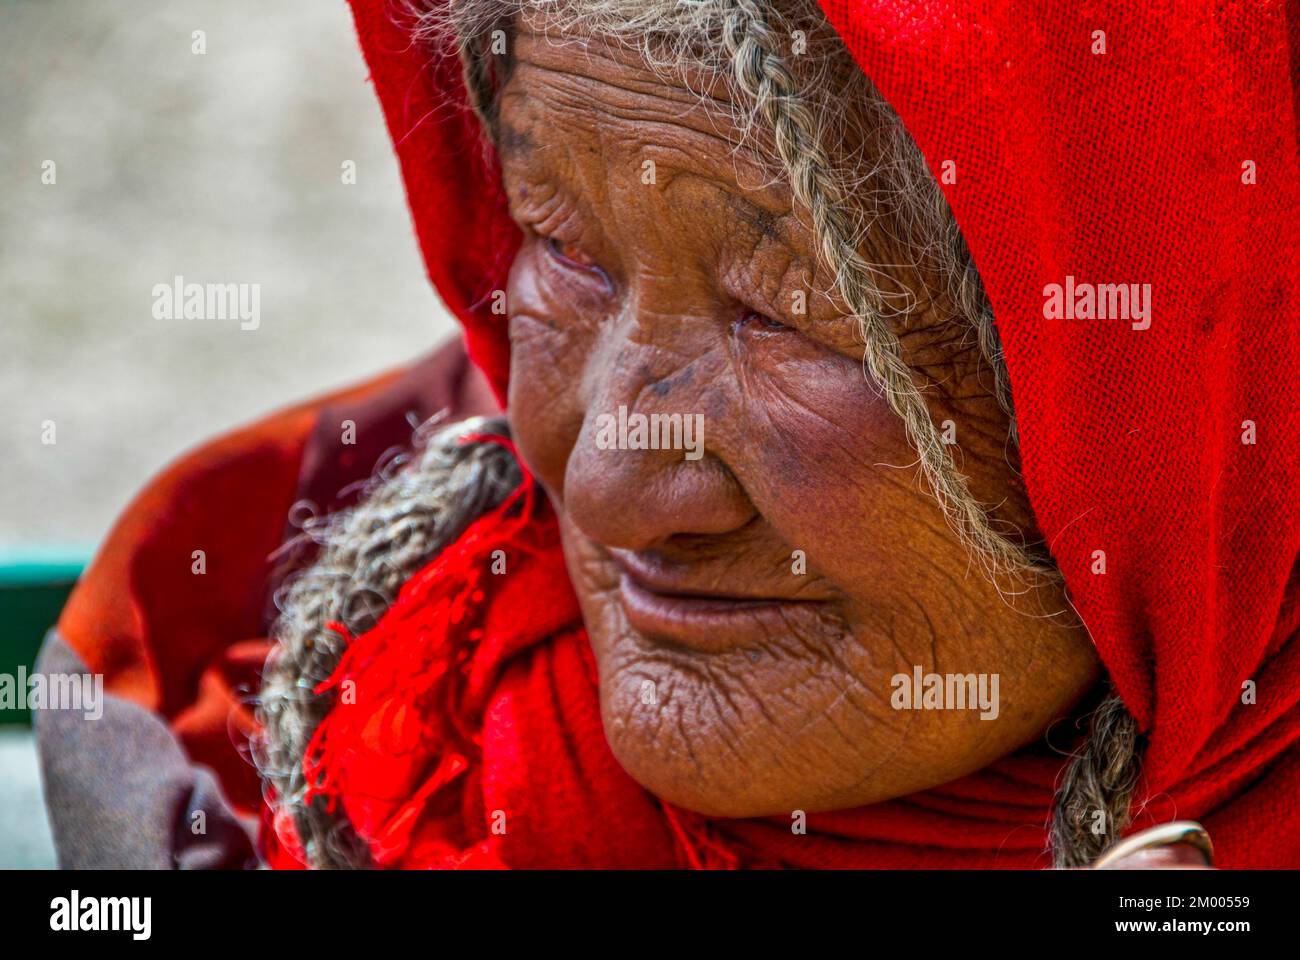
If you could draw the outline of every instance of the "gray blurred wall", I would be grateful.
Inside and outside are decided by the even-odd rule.
[[[0,451],[0,556],[65,548],[81,553],[95,544],[134,490],[172,457],[201,439],[300,397],[377,372],[426,350],[451,331],[451,322],[425,280],[389,142],[343,0],[0,0]],[[241,331],[238,321],[153,319],[151,289],[179,274],[188,281],[261,284],[261,328]],[[341,183],[341,163],[356,161],[357,184]],[[192,31],[206,31],[206,55],[192,53]],[[54,160],[57,183],[42,184],[42,163]],[[56,444],[41,444],[41,424],[56,424]]]

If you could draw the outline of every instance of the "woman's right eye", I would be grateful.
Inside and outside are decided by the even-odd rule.
[[[567,264],[585,269],[589,269],[597,267],[594,261],[583,252],[577,245],[565,242],[551,236],[546,240],[550,251],[553,256]]]
[[[564,267],[586,273],[601,280],[606,287],[613,288],[608,274],[580,247],[575,244],[563,241],[555,237],[545,237],[545,241],[548,253],[552,259]]]
[[[768,315],[755,310],[746,310],[735,324],[737,330],[748,327],[761,332],[775,333],[793,329],[786,324]]]

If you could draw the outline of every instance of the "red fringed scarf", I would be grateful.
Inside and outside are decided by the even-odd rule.
[[[336,704],[317,729],[302,760],[310,801],[322,799],[333,813],[342,810],[380,868],[547,866],[729,866],[736,858],[714,840],[698,817],[664,808],[627,778],[607,750],[599,718],[595,666],[565,568],[555,517],[527,471],[521,484],[499,507],[482,517],[405,584],[396,600],[374,628],[354,640],[340,623],[329,626],[350,640],[336,671],[314,691],[332,696]],[[292,824],[280,819],[268,841],[268,857],[274,866],[296,866],[301,857]],[[501,437],[466,438],[500,443],[514,452],[513,444]]]
[[[893,0],[821,0],[828,17],[916,139],[956,214],[994,307],[1015,394],[1025,478],[1032,506],[1111,678],[1149,738],[1135,829],[1181,816],[1203,820],[1225,867],[1300,866],[1300,575],[1300,414],[1295,377],[1300,365],[1300,193],[1296,132],[1300,35],[1281,3],[1114,4],[1039,13],[1004,0],[916,3]],[[803,836],[786,819],[711,821],[666,808],[622,773],[603,739],[592,658],[557,546],[554,520],[529,479],[509,504],[481,520],[410,583],[376,629],[355,640],[329,687],[340,697],[305,758],[319,795],[341,806],[383,866],[1044,866],[1045,826],[1061,756],[1029,749],[945,787],[867,808],[810,816]],[[471,354],[504,399],[510,353],[503,323],[489,308],[519,241],[471,112],[445,107],[464,98],[457,64],[411,44],[401,12],[386,0],[351,0],[361,41],[399,158],[426,265],[439,292],[462,321]],[[1151,283],[1151,325],[1047,318],[1042,291],[1070,276],[1087,283]],[[266,840],[277,866],[296,862],[269,831]],[[508,574],[489,573],[494,549],[506,551]],[[1106,574],[1093,573],[1098,550],[1106,554]]]

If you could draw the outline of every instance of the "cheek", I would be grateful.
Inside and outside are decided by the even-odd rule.
[[[1043,648],[1042,634],[1051,631],[1053,647],[1071,633],[1041,619],[1066,610],[1065,601],[1053,590],[1007,592],[989,580],[952,529],[916,465],[917,457],[899,420],[880,393],[866,381],[859,364],[841,356],[791,350],[777,363],[755,367],[749,376],[742,417],[748,428],[729,459],[757,510],[785,544],[787,563],[794,563],[797,550],[806,561],[808,577],[825,578],[841,597],[841,612],[857,645],[865,650],[877,671],[878,691],[887,696],[889,675],[938,660],[965,671],[991,673],[1034,660]],[[1002,693],[1014,692],[1018,681],[1012,678]]]
[[[924,494],[915,466],[916,456],[899,421],[878,391],[866,381],[859,362],[790,337],[792,346],[756,357],[746,365],[744,393],[732,432],[736,442],[726,455],[758,511],[793,551],[801,549],[818,570],[853,596],[861,585],[897,581],[900,563],[909,556],[935,555],[951,547],[942,516],[933,499]]]
[[[585,357],[591,348],[591,331],[556,321],[532,254],[525,250],[517,257],[510,274],[507,296],[511,314],[509,326],[511,357],[508,408],[513,434],[523,460],[557,500],[561,497],[566,461],[584,418],[580,397]]]

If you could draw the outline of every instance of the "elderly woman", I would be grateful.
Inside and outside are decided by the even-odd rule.
[[[123,520],[49,643],[44,666],[102,669],[118,699],[111,775],[74,720],[42,719],[52,811],[65,862],[210,865],[254,862],[246,821],[261,819],[257,853],[272,866],[1014,866],[1207,863],[1231,866],[1300,866],[1300,594],[1295,331],[1268,322],[1297,306],[1295,264],[1251,244],[1256,235],[1296,253],[1294,128],[1261,125],[1291,84],[1280,12],[1174,28],[1139,12],[1032,27],[1008,12],[969,13],[859,0],[470,0],[409,6],[353,0],[359,32],[396,146],[431,279],[464,324],[471,368],[455,347],[394,377],[288,412],[201,450],[157,481]],[[111,815],[139,825],[130,838],[86,840],[86,823]],[[1189,90],[1216,109],[1186,111]]]

